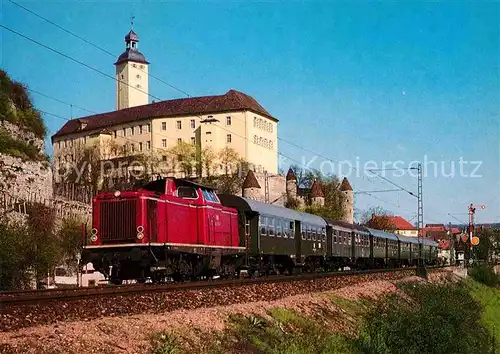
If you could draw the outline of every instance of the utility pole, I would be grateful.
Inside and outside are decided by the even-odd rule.
[[[417,204],[418,202],[417,222],[419,250],[419,260],[423,265],[422,252],[422,248],[423,234],[422,236],[423,228],[423,185],[422,170],[422,166],[420,162],[417,167],[418,171],[418,183]]]
[[[450,266],[453,266],[454,262],[454,257],[455,253],[454,248],[454,236],[452,230],[451,222],[450,221],[448,225],[448,229],[447,233],[449,237],[450,243]]]
[[[265,203],[269,203],[269,187],[268,174],[266,170],[264,170],[264,175],[265,193]]]

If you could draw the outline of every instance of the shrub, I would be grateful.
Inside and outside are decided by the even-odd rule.
[[[394,295],[379,303],[365,316],[357,344],[358,349],[362,353],[384,354],[399,353],[403,350],[407,353],[493,353],[495,342],[481,322],[482,306],[472,298],[466,287],[456,284],[444,286],[434,285],[414,285],[402,287],[403,296]]]
[[[500,278],[496,273],[495,275],[494,269],[486,264],[477,264],[473,268],[469,270],[469,275],[475,280],[485,285],[490,287],[494,287],[500,284]]]

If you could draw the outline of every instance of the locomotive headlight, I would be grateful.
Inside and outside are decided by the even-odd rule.
[[[142,240],[144,238],[144,234],[142,232],[138,232],[137,235],[137,239]]]
[[[94,228],[91,230],[91,234],[93,235],[97,235],[98,231],[96,228]]]
[[[90,239],[92,242],[96,242],[97,240],[97,234],[96,236],[95,234],[91,236]]]
[[[115,191],[114,194],[115,197],[119,197],[121,193],[120,191]]]
[[[143,233],[144,229],[144,227],[140,225],[140,226],[137,227],[137,232],[139,233]]]

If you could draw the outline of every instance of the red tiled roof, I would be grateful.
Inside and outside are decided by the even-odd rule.
[[[93,131],[119,124],[125,123],[158,117],[171,117],[189,115],[205,114],[245,110],[249,110],[257,113],[276,121],[278,120],[268,112],[252,97],[236,90],[230,90],[225,95],[196,97],[168,100],[119,110],[75,119],[68,121],[52,138],[82,131]],[[88,123],[82,130],[81,122]]]
[[[313,198],[316,197],[324,197],[324,194],[319,181],[314,181],[312,186],[311,189],[311,195]]]
[[[396,230],[415,230],[416,228],[410,223],[402,217],[400,216],[387,216],[388,222],[390,222],[394,226]]]
[[[344,177],[341,183],[340,190],[343,191],[351,191],[353,190],[347,178],[345,177]]]
[[[453,234],[457,234],[461,233],[460,229],[456,227],[455,227],[451,228],[452,235]]]

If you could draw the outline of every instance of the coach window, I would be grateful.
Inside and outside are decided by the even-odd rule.
[[[283,236],[284,238],[288,238],[289,233],[288,228],[288,223],[285,219],[281,220],[281,222],[283,230]]]
[[[283,236],[282,235],[281,219],[275,219],[276,236],[279,237]]]
[[[179,186],[177,189],[177,196],[182,198],[191,199],[197,199],[198,197],[198,195],[196,190],[194,187],[186,186]]]
[[[313,226],[312,228],[311,237],[313,241],[316,241],[317,239],[317,228]]]
[[[302,240],[306,240],[306,229],[305,225],[301,223],[301,236]]]
[[[270,217],[268,219],[268,232],[269,236],[273,237],[274,235],[274,219]]]
[[[337,234],[336,230],[333,230],[333,243],[336,243],[337,241],[336,232]]]
[[[326,230],[324,227],[320,230],[322,230],[322,238],[323,242],[326,242],[327,239]]]
[[[267,221],[265,216],[260,216],[259,223],[260,221],[260,229],[261,235],[266,235],[267,233],[266,225]]]
[[[307,236],[307,240],[311,240],[311,226],[309,225],[307,225],[307,230],[306,228]]]
[[[288,237],[292,239],[294,239],[294,221],[288,221],[289,227],[289,235]]]

